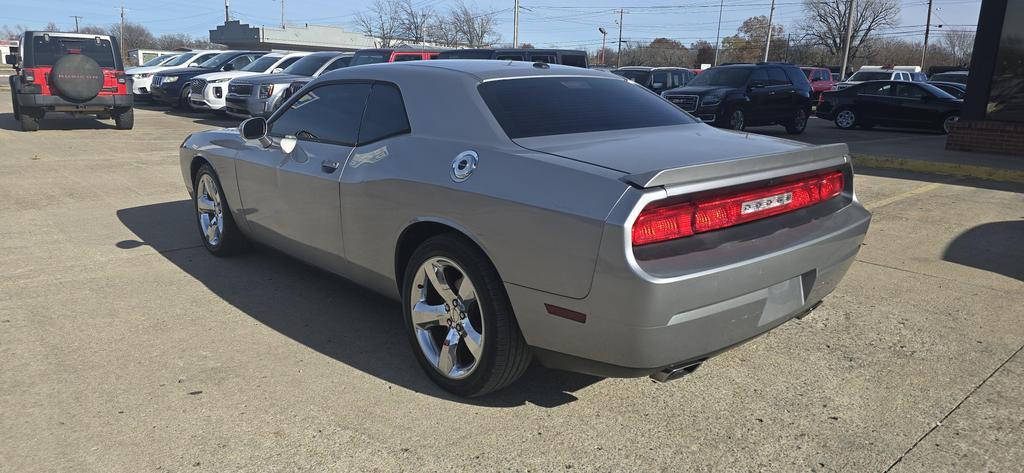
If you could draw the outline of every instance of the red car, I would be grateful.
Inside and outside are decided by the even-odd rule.
[[[800,69],[805,73],[812,88],[812,100],[817,102],[821,93],[833,90],[834,83],[830,69],[825,68],[813,67],[801,67]]]
[[[440,51],[439,49],[429,49],[405,48],[389,49],[365,49],[356,52],[350,64],[352,66],[377,63],[396,62],[415,60],[426,60],[436,58]]]
[[[16,67],[17,74],[9,77],[15,118],[19,120],[24,131],[37,131],[40,121],[49,112],[63,112],[77,115],[89,115],[106,119],[113,118],[118,129],[130,129],[134,126],[133,99],[122,62],[116,39],[103,35],[26,31],[23,37],[20,55],[8,54],[4,61]]]

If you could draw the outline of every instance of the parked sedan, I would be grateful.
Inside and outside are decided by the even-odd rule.
[[[824,93],[818,105],[816,114],[820,119],[833,120],[840,129],[870,128],[876,125],[902,127],[929,128],[948,132],[950,128],[959,118],[963,102],[938,88],[926,83],[899,81],[870,81],[841,90]]]
[[[838,283],[856,256],[871,216],[855,199],[848,149],[842,144],[814,146],[763,136],[738,134],[709,127],[648,91],[607,73],[568,66],[484,60],[448,60],[360,66],[336,70],[313,81],[268,118],[251,118],[236,128],[189,135],[179,149],[186,190],[193,196],[197,234],[209,252],[220,257],[244,249],[249,241],[270,246],[402,302],[405,335],[420,366],[438,385],[458,395],[481,395],[512,383],[536,358],[548,366],[606,376],[647,376],[664,382],[690,372],[709,357],[766,332],[814,308]]]

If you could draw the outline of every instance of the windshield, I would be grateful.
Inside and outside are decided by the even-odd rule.
[[[163,61],[169,60],[167,59],[174,57],[174,55],[162,55],[154,58],[142,64],[141,63],[141,67],[152,66],[160,65]]]
[[[382,51],[367,51],[363,52],[358,52],[354,57],[350,65],[352,66],[368,64],[381,63],[386,61],[388,55]]]
[[[918,83],[919,86],[923,87],[934,95],[938,98],[943,99],[956,99],[956,97],[945,91],[933,85],[925,83]]]
[[[233,52],[224,52],[216,55],[199,64],[198,67],[205,68],[218,68],[224,63],[234,57],[237,54]]]
[[[172,60],[162,65],[165,66],[179,66],[184,64],[198,53],[185,53]]]
[[[305,76],[311,76],[315,73],[328,61],[333,58],[333,56],[327,55],[309,55],[300,59],[283,71],[284,73]]]
[[[651,71],[637,70],[620,70],[611,71],[615,74],[623,77],[642,85],[646,85],[651,75]]]
[[[32,43],[31,56],[32,65],[39,66],[52,65],[63,56],[71,54],[80,54],[96,61],[101,68],[115,68],[115,58],[110,41],[106,39],[55,37],[47,35],[45,36],[35,36]]]
[[[695,119],[677,107],[641,86],[623,81],[591,77],[540,77],[516,80],[498,80],[481,84],[477,89],[488,107],[507,135],[513,139],[529,137],[677,125],[695,123]]]
[[[282,56],[274,56],[266,55],[268,56],[263,56],[240,69],[241,71],[252,72],[266,72],[272,66],[280,60]]]
[[[848,78],[848,81],[860,82],[878,80],[890,80],[892,76],[892,72],[870,71],[859,71]]]
[[[685,86],[724,86],[738,88],[744,86],[752,71],[752,68],[711,68],[698,75]]]

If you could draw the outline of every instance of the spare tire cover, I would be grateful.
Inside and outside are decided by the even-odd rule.
[[[74,101],[85,101],[96,97],[103,85],[104,79],[103,73],[97,62],[90,57],[79,54],[70,54],[60,58],[54,65],[50,74],[50,81],[56,89],[57,94],[66,99]]]

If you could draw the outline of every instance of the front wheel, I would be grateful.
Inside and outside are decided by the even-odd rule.
[[[847,108],[839,111],[836,115],[834,121],[837,127],[841,129],[848,130],[853,129],[858,123],[858,118],[856,114],[852,109]]]
[[[799,108],[794,112],[793,116],[785,126],[786,130],[788,134],[800,134],[804,132],[808,122],[808,112],[803,108]]]
[[[746,125],[745,120],[745,114],[742,108],[734,108],[728,115],[728,120],[727,124],[728,128],[739,131],[743,131]]]
[[[225,256],[236,253],[245,248],[245,241],[234,221],[221,187],[219,179],[211,166],[207,162],[199,168],[195,178],[193,204],[201,238],[208,251],[216,256]]]
[[[186,112],[193,112],[194,110],[191,104],[190,96],[191,88],[189,83],[184,84],[178,100],[178,108]]]
[[[114,119],[116,128],[120,130],[132,130],[134,123],[134,113],[133,109],[128,109],[128,110],[114,115]]]
[[[520,331],[502,281],[490,261],[469,239],[455,234],[443,234],[427,240],[413,253],[403,277],[403,307],[408,337],[416,359],[428,376],[442,388],[459,396],[478,396],[501,389],[518,379],[530,364],[532,356]]]

